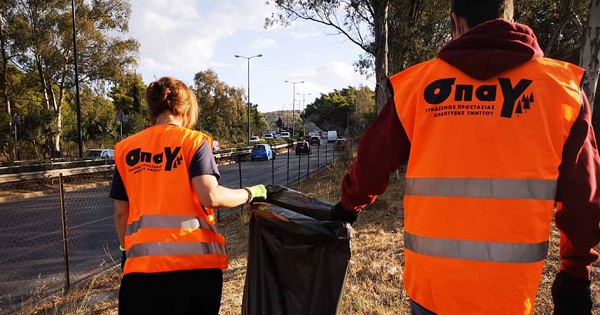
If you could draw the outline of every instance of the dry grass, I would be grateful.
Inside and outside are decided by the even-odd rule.
[[[352,242],[352,257],[343,297],[341,314],[374,315],[388,315],[410,314],[407,297],[402,284],[402,269],[404,257],[402,248],[403,212],[402,196],[404,189],[404,181],[394,176],[386,193],[364,211],[354,226],[355,233]],[[221,230],[227,240],[230,257],[230,268],[225,271],[221,315],[239,315],[241,311],[248,243],[248,213],[244,212],[228,216],[221,223]],[[101,315],[116,314],[116,297],[94,304],[87,304],[88,312],[79,312],[83,303],[91,300],[90,296],[109,290],[116,292],[120,275],[115,271],[106,276],[104,281],[95,280],[93,285],[89,285],[80,293],[52,302],[50,310],[64,309],[68,312],[42,312],[38,306],[37,311],[21,314],[86,314]],[[293,188],[323,200],[335,203],[340,197],[340,179],[349,166],[348,160],[337,163],[318,175]],[[554,227],[549,256],[537,299],[535,315],[545,315],[552,313],[550,290],[551,283],[558,268],[558,233]],[[595,300],[594,314],[600,314],[600,291],[597,285],[593,284],[592,289]],[[79,307],[60,307],[56,305],[72,305]]]

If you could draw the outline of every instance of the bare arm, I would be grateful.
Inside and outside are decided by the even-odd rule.
[[[114,203],[114,222],[120,245],[124,247],[125,243],[124,240],[126,231],[128,215],[129,215],[129,201],[115,200]]]
[[[192,185],[202,205],[215,209],[222,209],[235,207],[245,203],[249,197],[249,193],[244,189],[232,189],[219,185],[216,177],[212,175],[200,175],[192,178]]]

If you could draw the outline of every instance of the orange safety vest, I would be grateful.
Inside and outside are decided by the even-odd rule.
[[[124,274],[136,272],[149,273],[212,268],[227,269],[228,263],[224,239],[218,230],[213,210],[201,205],[193,188],[189,176],[189,165],[197,150],[206,139],[211,146],[212,139],[200,132],[172,125],[155,125],[118,143],[115,147],[115,163],[126,189],[129,200],[129,213],[124,244],[128,258],[124,268]]]
[[[547,252],[558,174],[564,144],[572,126],[580,113],[582,102],[579,85],[584,74],[583,70],[571,64],[544,58],[539,58],[485,81],[476,81],[439,58],[417,65],[390,78],[393,87],[396,110],[411,143],[411,148],[406,177],[404,246],[405,250],[404,284],[410,299],[438,314],[532,314]]]

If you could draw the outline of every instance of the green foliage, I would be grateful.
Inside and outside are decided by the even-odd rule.
[[[268,123],[265,118],[258,110],[258,105],[251,104],[251,109],[252,107],[251,114],[251,135],[259,135],[263,134],[268,130],[270,129]]]
[[[246,108],[243,101],[244,92],[240,89],[229,86],[219,80],[215,72],[209,70],[198,72],[195,76],[193,90],[197,97],[200,108],[199,124],[198,129],[203,131],[212,136],[221,143],[227,143],[234,144],[247,142],[247,126],[248,120]]]
[[[578,65],[584,28],[587,24],[590,3],[589,0],[558,0],[554,1],[534,0],[529,1],[517,1],[515,4],[515,20],[520,23],[526,24],[532,28],[536,34],[540,47],[544,50],[545,56],[571,62]]]
[[[128,122],[123,123],[123,137],[137,133],[150,125],[147,112],[147,106],[145,96],[146,85],[140,75],[136,74],[127,74],[115,85],[111,89],[108,95],[113,101],[115,119],[119,110],[123,110]],[[120,122],[116,122],[120,140]]]
[[[356,110],[353,115],[354,123],[351,125],[354,126],[354,131],[360,133],[366,129],[375,119],[377,115],[374,92],[370,88],[366,87],[362,87],[357,91],[356,102]]]
[[[450,13],[450,1],[438,0],[405,1],[392,1],[391,4],[389,24],[389,70],[390,74],[396,73],[416,64],[435,57],[439,50],[451,39],[450,22],[449,11]]]
[[[56,116],[40,106],[28,106],[28,114],[21,117],[21,124],[17,127],[18,143],[21,159],[36,159],[40,157],[45,158],[50,157],[52,149],[52,136],[58,132],[57,127]]]
[[[348,129],[356,125],[357,121],[361,121],[365,125],[368,123],[369,113],[374,113],[375,107],[375,103],[374,92],[367,87],[363,87],[359,90],[353,87],[349,87],[341,90],[336,90],[327,94],[323,94],[312,103],[307,105],[305,112],[306,120],[314,123],[324,130],[337,130],[341,134],[345,134]]]
[[[145,93],[146,85],[139,74],[127,74],[114,85],[108,95],[112,99],[115,109],[124,111],[126,115],[136,113],[144,113],[146,109]]]
[[[14,132],[10,125],[11,117],[5,112],[0,112],[0,153],[10,156],[14,153],[11,152],[14,150],[14,135],[13,137]]]
[[[60,151],[60,135],[65,127],[65,134],[73,135],[72,126],[62,124],[63,105],[66,99],[75,100],[71,95],[74,91],[74,55],[71,1],[65,0],[29,0],[15,1],[11,6],[2,6],[2,17],[5,23],[0,35],[6,49],[5,53],[12,58],[3,58],[4,62],[21,69],[27,81],[27,94],[35,94],[36,104],[28,100],[27,104],[15,104],[21,107],[20,113],[24,115],[32,111],[28,106],[40,106],[34,110],[46,110],[54,117],[52,121],[55,127],[51,134],[52,138],[47,141],[53,154]],[[124,76],[128,69],[136,63],[136,56],[139,44],[133,39],[123,39],[119,34],[127,31],[130,7],[126,0],[96,0],[94,1],[77,1],[76,18],[78,56],[80,85],[99,86],[106,82],[113,82]],[[94,138],[99,137],[99,133],[104,133],[106,138],[111,136],[111,125],[98,126],[104,119],[92,117],[86,127],[92,128],[84,132]],[[9,89],[5,94],[15,98],[19,95],[11,81],[7,79]],[[12,103],[18,103],[17,99],[12,99]],[[64,121],[71,124],[71,118]]]

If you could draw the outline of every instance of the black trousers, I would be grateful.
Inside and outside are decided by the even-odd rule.
[[[204,269],[202,270],[192,270],[157,273],[132,273],[123,276],[119,292],[119,306],[118,310],[120,315],[163,315],[170,314],[184,315],[188,314],[207,315],[218,315],[220,307],[223,281],[223,274],[221,269]]]

